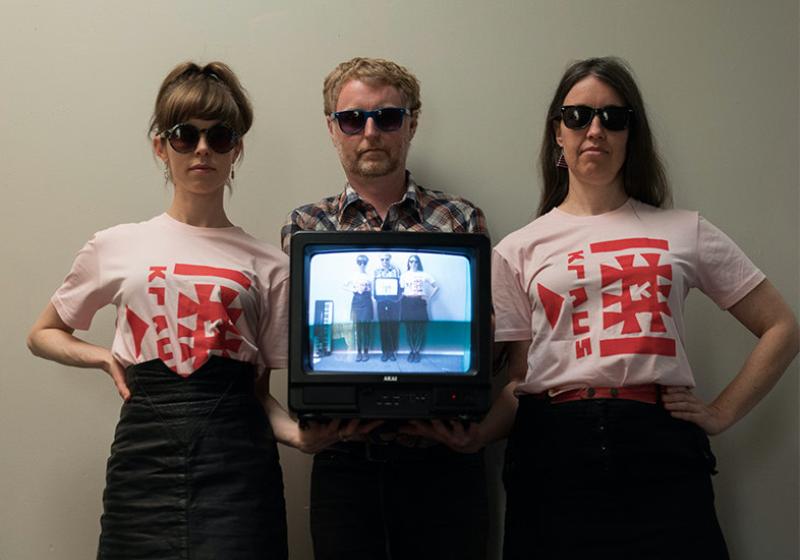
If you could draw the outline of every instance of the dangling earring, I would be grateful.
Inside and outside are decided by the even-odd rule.
[[[568,165],[564,156],[564,152],[563,149],[562,149],[559,157],[556,162],[556,166],[557,168],[561,168],[568,169]]]
[[[235,170],[233,166],[231,168],[230,178],[232,182],[235,178]]]
[[[165,182],[169,182],[170,180],[170,173],[168,164],[165,161],[163,172],[163,174]]]

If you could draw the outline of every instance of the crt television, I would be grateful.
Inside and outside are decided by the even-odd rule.
[[[490,247],[488,238],[481,234],[394,232],[297,232],[291,239],[289,406],[301,419],[319,419],[336,417],[382,419],[439,418],[478,419],[488,410],[490,385]]]

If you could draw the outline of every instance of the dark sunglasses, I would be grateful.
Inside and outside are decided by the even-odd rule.
[[[216,153],[222,154],[230,152],[237,144],[240,136],[230,127],[221,123],[215,124],[205,129],[201,129],[189,123],[179,123],[161,134],[166,139],[175,151],[184,154],[194,151],[199,142],[201,135],[205,134],[207,146]]]
[[[601,125],[606,129],[612,131],[621,131],[628,127],[633,110],[627,107],[609,106],[597,108],[581,105],[571,105],[567,106],[562,106],[560,110],[563,122],[567,128],[575,130],[586,128],[592,121],[595,115],[599,116]]]
[[[411,110],[404,108],[387,107],[371,111],[355,110],[350,110],[335,112],[331,113],[331,118],[337,121],[340,129],[344,133],[350,135],[356,134],[360,132],[364,129],[369,118],[373,119],[376,126],[383,132],[390,132],[398,130],[402,126],[404,117],[411,114]]]

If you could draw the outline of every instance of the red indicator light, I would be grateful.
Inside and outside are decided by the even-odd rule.
[[[455,393],[452,393],[451,396],[451,400],[456,400],[457,397]]]

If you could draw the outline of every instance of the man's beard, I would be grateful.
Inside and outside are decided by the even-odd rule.
[[[391,157],[388,153],[384,151],[385,157],[378,159],[366,159],[359,157],[352,161],[350,167],[350,172],[358,176],[371,178],[378,177],[382,177],[393,173],[399,168],[399,162]]]
[[[382,177],[391,174],[397,170],[398,166],[395,161],[386,161],[382,162],[370,162],[367,164],[357,164],[355,172],[358,175],[364,177]]]

